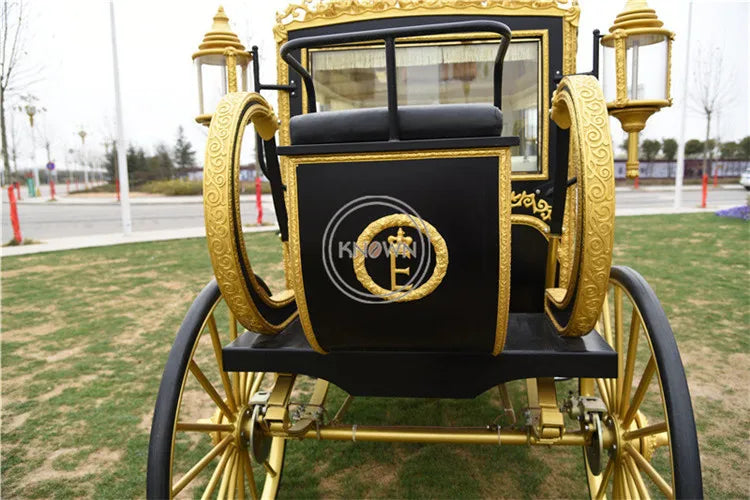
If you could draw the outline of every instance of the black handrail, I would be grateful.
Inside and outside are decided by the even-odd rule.
[[[301,77],[304,82],[308,100],[308,113],[316,113],[316,102],[315,91],[312,77],[305,67],[290,54],[300,49],[378,40],[385,41],[389,122],[391,126],[391,138],[395,140],[398,136],[397,101],[395,54],[395,39],[412,36],[443,34],[489,32],[501,35],[501,39],[494,65],[494,104],[499,110],[501,106],[503,60],[511,38],[511,29],[502,22],[487,20],[466,21],[362,31],[346,33],[303,37],[289,41],[281,47],[280,55]]]

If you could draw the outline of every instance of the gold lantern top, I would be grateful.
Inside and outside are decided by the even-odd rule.
[[[197,51],[191,56],[197,68],[199,95],[199,107],[200,113],[195,120],[206,125],[210,122],[211,114],[205,112],[206,108],[211,109],[211,103],[205,103],[205,93],[203,78],[203,66],[213,66],[221,69],[221,82],[218,86],[220,90],[218,98],[229,92],[234,92],[247,89],[247,67],[252,59],[252,55],[240,41],[239,37],[233,32],[229,24],[229,19],[221,5],[213,18],[213,24],[211,30],[206,33]],[[238,86],[238,66],[241,73],[241,82]],[[209,88],[215,89],[217,85]]]
[[[605,82],[605,96],[608,100],[607,104],[610,114],[618,119],[629,136],[627,168],[627,176],[631,178],[638,176],[638,134],[645,126],[647,119],[661,108],[673,104],[670,94],[671,80],[671,44],[675,34],[664,28],[655,11],[648,6],[646,0],[627,0],[624,11],[618,15],[609,31],[601,40],[604,51],[605,67],[610,60],[610,66],[614,71],[609,78],[615,82]]]

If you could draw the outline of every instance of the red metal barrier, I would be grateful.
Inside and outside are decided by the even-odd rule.
[[[56,192],[55,191],[55,184],[54,180],[50,179],[49,183],[50,187],[50,191],[51,197],[50,199],[54,201],[56,199],[55,196]]]
[[[638,189],[639,187],[639,176],[636,176],[634,180],[634,189]]]
[[[17,206],[16,199],[15,195],[13,191],[13,186],[8,187],[8,193],[10,209],[10,217],[13,230],[14,236],[15,241],[20,244],[23,240],[22,235],[20,229],[20,225],[17,210]]]
[[[706,208],[707,197],[708,183],[708,175],[704,172],[702,179],[702,195],[701,208]]]
[[[714,172],[713,182],[713,186],[714,188],[718,187],[718,173],[716,172]]]
[[[120,201],[120,187],[119,178],[116,178],[115,180],[116,198],[119,203]]]
[[[256,192],[256,196],[257,220],[257,224],[258,226],[262,225],[263,212],[262,207],[262,187],[261,180],[258,175],[255,180]]]

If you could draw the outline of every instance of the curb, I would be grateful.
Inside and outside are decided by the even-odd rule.
[[[53,238],[38,244],[7,247],[0,248],[0,257],[8,257],[51,252],[87,248],[120,245],[125,244],[164,241],[179,239],[205,238],[205,227],[199,227],[169,230],[134,232],[127,236],[121,233],[114,233],[79,237]],[[278,225],[251,227],[244,228],[243,233],[278,231]]]

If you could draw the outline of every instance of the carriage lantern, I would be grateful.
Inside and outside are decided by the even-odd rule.
[[[626,166],[627,178],[634,178],[638,176],[638,133],[643,129],[648,118],[663,107],[672,105],[670,91],[671,77],[671,44],[675,33],[663,28],[663,22],[659,20],[654,10],[648,7],[646,0],[628,0],[622,13],[617,16],[609,34],[605,35],[601,41],[604,48],[604,89],[609,113],[620,121],[624,131],[628,133],[628,156]]]
[[[205,35],[198,51],[192,55],[196,69],[198,82],[199,112],[196,121],[207,126],[210,122],[212,113],[205,111],[214,109],[220,98],[227,93],[247,90],[247,68],[252,58],[251,53],[247,51],[237,36],[231,29],[228,18],[224,11],[223,6],[219,8],[213,19],[213,26]],[[207,79],[204,86],[204,75]]]

